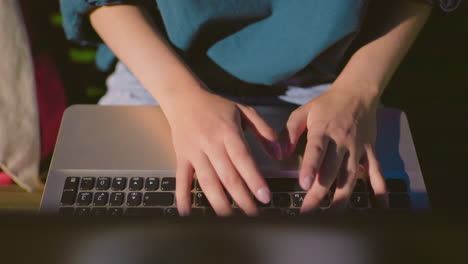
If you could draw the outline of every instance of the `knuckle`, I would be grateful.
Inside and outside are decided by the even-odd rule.
[[[336,143],[339,144],[346,144],[350,142],[350,136],[346,134],[342,133],[335,133],[334,137],[333,137]]]
[[[286,125],[289,129],[290,128],[296,124],[297,122],[297,118],[299,117],[300,113],[299,114],[298,110],[294,110],[290,115],[286,123]]]
[[[312,150],[318,154],[321,155],[324,153],[324,149],[322,145],[316,145],[312,147]]]
[[[293,119],[298,117],[300,113],[298,108],[297,110],[296,108],[296,110],[292,111],[290,115],[290,119]]]
[[[357,176],[357,171],[354,169],[347,169],[346,172],[348,176],[349,179],[354,180]]]
[[[341,128],[337,129],[335,133],[334,138],[337,142],[344,143],[351,143],[356,136],[355,129],[352,127],[348,127],[346,128]]]
[[[187,161],[186,161],[185,157],[184,157],[181,155],[176,155],[176,171],[179,171],[183,169],[187,165]]]
[[[237,158],[245,158],[250,156],[250,153],[246,150],[245,146],[238,146],[230,149],[231,155],[232,157]]]
[[[223,144],[223,139],[217,136],[205,136],[207,135],[203,136],[199,139],[199,145],[202,149],[207,150],[212,150],[214,149],[221,144]]]
[[[291,118],[287,121],[286,126],[286,127],[289,131],[293,131],[295,129],[296,125],[296,121],[292,118]]]
[[[217,130],[221,133],[223,133],[233,131],[235,130],[235,126],[230,122],[219,122],[221,123],[217,124]]]

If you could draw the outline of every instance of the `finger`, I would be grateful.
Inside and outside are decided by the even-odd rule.
[[[202,188],[207,199],[214,210],[219,216],[227,216],[232,214],[232,209],[230,204],[226,196],[222,185],[218,178],[218,176],[216,173],[206,155],[200,155],[196,163],[194,163],[195,170],[197,174],[197,178],[201,187]]]
[[[229,193],[238,206],[248,215],[258,215],[258,210],[254,201],[250,194],[250,192],[244,182],[240,176],[237,172],[234,166],[224,150],[218,150],[220,151],[215,151],[209,155],[212,164],[225,188]]]
[[[381,169],[374,150],[373,146],[369,144],[365,148],[367,158],[367,162],[369,178],[374,194],[378,208],[388,208],[389,204],[387,191],[384,177],[381,171]]]
[[[239,109],[240,109],[246,123],[246,128],[254,134],[259,140],[265,152],[274,158],[278,159],[282,159],[281,147],[278,141],[278,137],[276,133],[272,127],[266,122],[254,108],[241,105],[238,105]]]
[[[348,209],[349,207],[350,198],[357,180],[357,174],[359,158],[360,154],[357,154],[355,150],[351,149],[348,156],[347,154],[344,159],[339,173],[337,179],[337,186],[334,195],[332,204],[330,209],[335,212],[342,212]]]
[[[260,173],[250,152],[247,147],[245,140],[242,135],[233,135],[225,139],[225,144],[228,155],[236,169],[251,191],[255,196],[257,200],[265,204],[269,203],[271,200],[271,193],[263,177]]]
[[[292,112],[286,124],[286,126],[283,130],[280,135],[280,142],[282,150],[283,158],[289,157],[295,148],[300,137],[303,134],[307,127],[307,112],[304,108],[299,108]]]
[[[330,140],[323,162],[318,174],[318,177],[316,177],[311,187],[306,195],[301,209],[301,213],[312,211],[319,208],[320,203],[327,193],[335,179],[338,172],[340,168],[345,152],[343,148],[339,148],[333,140]]]
[[[176,202],[179,214],[182,216],[186,216],[190,214],[191,206],[191,187],[193,179],[193,174],[194,170],[191,164],[187,160],[182,162],[178,162],[176,172]]]
[[[308,137],[308,138],[300,170],[299,175],[299,181],[302,188],[306,191],[310,189],[324,158],[329,142],[329,138],[323,135],[313,135],[310,131]]]

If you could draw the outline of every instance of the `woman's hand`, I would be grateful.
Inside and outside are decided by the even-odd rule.
[[[176,186],[176,197],[177,205],[180,215],[189,215],[191,207],[191,187],[195,170],[197,178],[209,202],[218,215],[226,216],[233,212],[225,193],[225,188],[238,206],[248,215],[255,215],[259,213],[251,193],[261,202],[268,203],[271,199],[271,194],[251,155],[246,142],[242,128],[243,124],[257,135],[265,147],[269,148],[269,153],[279,152],[280,148],[275,132],[261,117],[253,108],[236,103],[206,91],[201,91],[194,94],[181,95],[169,106],[163,108],[170,124],[177,161]]]
[[[330,90],[297,109],[291,114],[282,137],[283,154],[288,157],[294,149],[301,134],[307,129],[307,142],[299,175],[299,181],[302,188],[307,191],[301,210],[302,213],[318,209],[320,203],[327,193],[335,180],[337,184],[332,204],[332,210],[342,210],[346,209],[357,178],[357,174],[360,162],[364,164],[379,205],[386,206],[387,200],[385,182],[378,163],[374,149],[376,137],[376,111],[378,100],[374,97],[366,97],[362,91],[356,92],[360,89],[343,89],[334,84]]]

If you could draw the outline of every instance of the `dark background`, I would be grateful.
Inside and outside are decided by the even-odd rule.
[[[429,21],[400,67],[383,96],[384,105],[399,108],[406,112],[412,132],[432,206],[437,209],[452,208],[467,208],[468,178],[468,97],[468,13],[466,0],[459,9],[451,13],[434,10]],[[64,83],[68,104],[87,103],[95,103],[105,92],[105,79],[108,73],[99,72],[94,65],[94,49],[89,47],[80,47],[65,40],[57,1],[27,1],[31,7],[35,30],[43,41],[40,49],[47,50],[56,61]],[[47,161],[42,169],[47,172]]]
[[[383,97],[384,104],[402,109],[406,112],[409,122],[423,174],[425,179],[432,205],[436,208],[468,208],[467,200],[468,192],[468,89],[468,18],[467,1],[455,12],[446,14],[439,11],[434,12],[409,53],[399,68]]]

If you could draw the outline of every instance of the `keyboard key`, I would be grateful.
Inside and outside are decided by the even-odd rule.
[[[104,216],[108,215],[107,208],[101,207],[96,207],[91,210],[91,215],[94,216]]]
[[[176,179],[173,177],[165,177],[167,178],[163,178],[161,182],[161,190],[164,191],[174,191],[176,187]]]
[[[273,196],[273,205],[276,207],[288,207],[292,204],[291,203],[290,195],[286,193],[274,193]]]
[[[357,179],[353,192],[366,192],[366,188],[365,188],[366,186],[363,180],[361,179]]]
[[[265,208],[267,209],[262,209],[261,211],[261,215],[266,216],[280,216],[282,215],[282,211],[280,209],[276,208]]]
[[[367,194],[363,193],[353,193],[351,196],[351,203],[352,207],[357,208],[367,208],[368,206],[368,199]]]
[[[143,187],[143,178],[139,177],[134,177],[130,179],[129,188],[129,190],[134,191],[138,191],[142,189]]]
[[[77,216],[89,216],[90,214],[90,208],[88,207],[79,207],[78,209],[77,207],[74,214]]]
[[[111,188],[115,191],[120,191],[125,189],[126,187],[126,183],[127,179],[123,177],[117,177],[113,179]]]
[[[201,192],[202,190],[200,184],[198,180],[196,180],[196,191],[197,191]]]
[[[67,177],[65,181],[64,188],[64,190],[76,191],[78,189],[79,177]]]
[[[98,192],[94,194],[93,205],[96,206],[105,206],[107,204],[109,195],[107,192]]]
[[[407,192],[407,187],[406,183],[404,179],[387,179],[385,180],[388,192]]]
[[[109,189],[110,187],[110,178],[108,177],[99,177],[97,180],[96,186],[96,190],[104,191]]]
[[[286,209],[284,213],[284,215],[293,217],[301,215],[300,214],[300,210],[298,209]]]
[[[140,205],[142,196],[142,193],[138,192],[131,192],[128,194],[127,201],[127,205],[130,206],[136,206]]]
[[[125,215],[130,216],[163,216],[164,214],[164,210],[161,208],[128,208],[125,213]]]
[[[204,194],[205,193],[200,192],[195,194],[195,206],[200,207],[211,207],[209,202]]]
[[[108,215],[111,216],[119,216],[123,215],[123,209],[121,208],[110,208],[108,211]]]
[[[87,206],[91,203],[93,195],[93,193],[89,192],[80,192],[78,195],[77,201],[77,205],[82,206]]]
[[[143,205],[146,206],[169,206],[173,205],[174,201],[174,194],[172,193],[167,193],[149,192],[151,193],[146,193],[144,194]]]
[[[61,202],[64,205],[73,205],[75,203],[76,195],[77,192],[73,190],[66,190],[62,193]]]
[[[410,209],[411,205],[411,203],[410,199],[408,195],[404,193],[389,193],[389,204],[390,208],[395,209]]]
[[[296,207],[301,207],[305,196],[305,193],[294,193],[293,196],[293,206]]]
[[[159,178],[154,177],[150,177],[146,179],[145,184],[145,190],[148,191],[154,191],[158,189],[159,185]]]
[[[125,195],[123,192],[113,192],[110,197],[109,205],[110,204],[112,206],[121,206],[123,204]]]
[[[59,215],[62,216],[70,216],[74,215],[74,208],[72,207],[63,207],[59,209]]]
[[[80,188],[80,190],[92,190],[94,187],[95,182],[95,178],[93,177],[83,177],[81,181]]]
[[[296,178],[267,178],[266,181],[269,187],[271,192],[288,192],[303,191],[303,189],[299,186],[298,179]]]
[[[167,216],[174,217],[179,216],[177,209],[178,208],[166,208],[165,211],[165,216]]]

